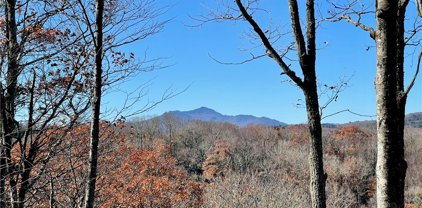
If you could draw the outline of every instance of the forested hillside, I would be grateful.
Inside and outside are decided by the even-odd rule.
[[[420,111],[419,113],[415,113],[409,114],[406,116],[406,124],[417,128],[422,128],[422,114]]]
[[[419,72],[422,59],[422,0],[377,0],[371,1],[349,0],[306,1],[220,0],[0,0],[0,208],[48,207],[53,208],[135,207],[146,208],[261,208],[322,208],[333,207],[422,208],[422,113],[413,113],[406,116],[405,112],[420,112],[422,96]],[[148,119],[135,119],[149,115],[161,115]],[[196,109],[189,111],[170,111],[175,109]],[[207,108],[198,106],[209,106],[225,114]],[[357,122],[364,117],[372,120]],[[289,125],[285,123],[304,123],[300,125]]]
[[[195,205],[205,207],[309,207],[310,200],[307,186],[309,174],[306,165],[308,144],[306,126],[296,125],[283,127],[251,126],[242,128],[228,124],[195,121],[184,123],[175,118],[170,122],[162,122],[157,119],[121,123],[109,129],[117,135],[104,137],[102,145],[109,161],[103,163],[105,174],[100,178],[106,182],[100,182],[99,193],[107,193],[112,196],[99,201],[100,207],[103,203],[120,204],[142,202],[150,207],[165,206],[188,207]],[[324,155],[326,159],[327,185],[327,207],[375,207],[375,175],[376,147],[375,130],[352,126],[345,126],[335,129],[325,129],[323,134],[324,142]],[[422,182],[416,179],[421,177],[420,167],[422,159],[422,129],[406,127],[406,159],[409,164],[408,176],[406,182],[406,202],[409,207],[422,206]],[[128,178],[128,182],[118,182],[123,178]],[[78,144],[73,148],[81,148]],[[58,180],[55,184],[62,184]]]
[[[251,126],[242,128],[231,124],[195,121],[186,123],[174,118],[169,122],[163,122],[158,119],[122,122],[109,126],[103,125],[106,130],[102,135],[100,150],[104,157],[100,161],[100,174],[98,190],[98,206],[122,206],[129,204],[138,205],[142,204],[147,207],[292,207],[305,208],[310,206],[310,197],[308,191],[307,149],[308,145],[306,125],[295,125],[283,127]],[[375,182],[376,143],[375,130],[351,126],[344,126],[334,129],[324,129],[323,135],[325,163],[327,178],[327,207],[375,207]],[[70,149],[55,157],[52,168],[67,168],[67,172],[63,169],[59,177],[52,179],[46,178],[38,185],[40,189],[33,199],[37,205],[48,204],[48,193],[52,191],[49,186],[41,185],[52,183],[54,192],[53,196],[57,202],[66,206],[72,203],[69,199],[76,199],[80,196],[77,188],[82,181],[86,166],[84,158],[79,156],[78,152],[82,152],[86,138],[83,129],[88,127],[81,126],[78,132],[73,133],[68,142]],[[422,129],[406,127],[406,159],[409,164],[408,176],[406,180],[406,207],[422,207],[422,181],[417,179],[422,177],[420,169],[422,158]],[[68,169],[77,166],[76,170]]]

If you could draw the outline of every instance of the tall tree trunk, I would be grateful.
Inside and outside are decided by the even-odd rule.
[[[403,34],[403,29],[399,28],[404,25],[404,17],[401,21],[399,17],[399,4],[397,0],[377,0],[376,17],[377,30],[376,35],[377,61],[377,70],[375,83],[376,91],[377,117],[377,132],[378,144],[376,172],[377,180],[377,206],[380,208],[404,207],[404,185],[407,166],[404,156],[404,142],[403,137],[405,105],[405,96],[403,96],[403,58],[404,46],[401,42]]]
[[[2,86],[0,94],[1,94],[1,106],[0,120],[2,141],[0,165],[0,187],[1,195],[0,206],[5,208],[5,181],[10,172],[9,168],[10,166],[12,135],[16,126],[15,117],[15,104],[17,80],[19,72],[18,56],[19,48],[17,41],[17,28],[15,14],[16,0],[7,0],[5,3],[6,29],[7,51],[7,59],[8,61],[6,77],[4,78],[6,81],[5,93]]]
[[[309,155],[310,187],[311,203],[313,208],[326,208],[326,199],[325,186],[326,176],[324,172],[323,165],[322,135],[321,119],[320,116],[318,98],[316,80],[314,73],[313,72],[313,78],[309,82],[305,84],[305,89],[303,90],[306,102],[306,106],[308,121],[308,126],[310,133],[310,146]]]
[[[307,55],[300,58],[304,64],[302,66],[302,70],[304,77],[304,85],[302,89],[304,93],[308,118],[308,125],[310,133],[310,150],[309,155],[310,177],[310,188],[312,207],[315,208],[326,208],[326,194],[325,190],[326,178],[323,167],[323,156],[322,137],[321,116],[319,107],[318,94],[316,71],[316,48],[315,44],[316,38],[316,29],[314,5],[314,0],[307,0],[306,3],[307,29],[306,38],[307,36]]]
[[[0,115],[1,123],[0,121],[1,129],[1,140],[0,171],[0,208],[5,208],[6,206],[6,193],[5,195],[6,189],[5,184],[7,174],[6,167],[6,157],[7,143],[5,135],[6,135],[5,129],[7,125],[7,122],[5,114],[6,114],[4,100],[3,88],[4,87],[0,86]]]
[[[252,26],[264,45],[269,56],[274,59],[283,71],[295,84],[301,88],[304,94],[306,102],[306,107],[308,118],[308,126],[310,133],[310,151],[309,155],[310,181],[310,191],[312,208],[325,208],[326,204],[325,181],[326,177],[324,173],[323,166],[322,136],[321,119],[319,110],[318,95],[315,64],[316,58],[316,48],[315,44],[316,38],[316,26],[315,19],[314,0],[306,0],[306,42],[302,30],[300,16],[297,0],[288,0],[289,6],[292,30],[296,44],[296,48],[300,66],[303,74],[303,80],[297,76],[295,72],[291,70],[290,65],[286,64],[270,42],[261,28],[258,24],[247,11],[243,5],[241,0],[234,0],[246,21]]]
[[[103,48],[102,50],[103,42],[103,22],[104,0],[96,0],[96,41],[95,48],[96,52],[95,59],[95,83],[93,95],[92,100],[92,112],[91,135],[90,142],[89,165],[89,171],[85,191],[85,197],[84,208],[94,208],[95,190],[97,171],[98,148],[100,129],[100,118],[101,95],[102,85],[102,62]]]

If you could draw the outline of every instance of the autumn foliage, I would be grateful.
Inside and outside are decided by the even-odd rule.
[[[230,145],[226,142],[222,140],[218,140],[214,142],[214,146],[208,151],[206,159],[204,162],[202,167],[203,171],[203,176],[205,180],[210,181],[218,177],[224,177],[225,171],[226,173],[229,169],[230,155],[231,155],[230,150]]]
[[[170,154],[169,147],[160,140],[156,140],[151,149],[139,149],[130,145],[127,141],[126,135],[120,132],[123,124],[119,123],[114,126],[105,122],[101,123],[102,130],[100,145],[98,188],[96,195],[96,205],[102,207],[118,207],[130,205],[134,207],[195,207],[202,203],[202,187],[200,183],[190,178],[186,171],[177,165],[177,161]],[[32,202],[37,206],[46,206],[53,200],[55,205],[73,206],[82,202],[82,189],[88,166],[86,158],[89,125],[82,124],[66,134],[63,145],[63,151],[55,156],[48,167],[48,173],[38,185],[48,184],[43,193],[36,197],[36,202]]]
[[[99,207],[234,207],[238,206],[251,207],[309,207],[307,157],[308,135],[306,126],[298,125],[278,128],[255,126],[250,126],[243,128],[204,122],[193,122],[174,127],[171,150],[167,132],[145,123],[130,123],[120,120],[114,123],[102,122],[99,155],[97,186],[95,204]],[[87,160],[89,123],[78,123],[71,129],[64,129],[53,126],[40,137],[40,150],[30,176],[31,180],[38,177],[24,205],[32,207],[78,207],[83,201],[83,187],[87,174],[88,165]],[[354,126],[347,126],[334,129],[324,129],[325,170],[327,178],[328,207],[373,207],[376,183],[374,172],[376,140],[370,129]],[[407,207],[417,207],[422,204],[420,187],[420,181],[408,179]],[[422,133],[413,129],[414,133],[408,136],[413,157],[409,162],[416,165],[420,159],[420,148]],[[19,145],[15,145],[12,152],[13,165],[18,166],[22,152]],[[136,125],[143,126],[142,133],[156,136],[146,139],[132,132]],[[418,167],[409,170],[409,176],[419,179]],[[199,167],[202,171],[189,171],[192,166],[185,166],[186,162]],[[45,158],[51,158],[43,170],[43,164]],[[138,140],[142,140],[142,145],[137,145]]]
[[[117,149],[116,153],[104,158],[102,166],[110,167],[115,166],[112,170],[104,170],[99,179],[98,184],[100,188],[98,192],[98,200],[102,206],[108,207],[117,206],[125,206],[130,205],[134,207],[192,207],[199,206],[202,202],[202,188],[200,183],[190,179],[186,171],[176,165],[177,161],[171,156],[169,147],[161,142],[156,142],[153,149],[149,150],[141,150],[127,146],[122,146]],[[116,165],[116,159],[121,160],[120,164]]]

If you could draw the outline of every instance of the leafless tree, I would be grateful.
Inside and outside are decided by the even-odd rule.
[[[376,0],[374,5],[367,5],[359,1],[353,1],[342,4],[336,2],[332,2],[333,8],[330,19],[335,21],[344,20],[368,32],[371,38],[375,41],[376,49],[377,71],[375,80],[377,111],[377,127],[378,149],[376,170],[377,180],[377,206],[381,208],[390,207],[404,207],[404,197],[405,181],[407,166],[404,156],[404,135],[405,109],[407,97],[414,84],[417,75],[419,71],[419,67],[422,51],[419,55],[415,74],[408,87],[404,87],[405,50],[406,46],[420,46],[418,38],[418,34],[422,27],[419,17],[407,17],[407,11],[409,4],[409,0]],[[375,15],[375,23],[374,27],[364,22],[368,14]],[[405,24],[411,22],[410,29],[407,29]],[[420,11],[419,1],[416,1],[418,12]]]
[[[99,0],[95,2],[95,7],[92,1],[76,0],[72,2],[75,6],[69,11],[69,15],[73,20],[75,25],[82,31],[87,30],[89,35],[84,40],[86,51],[95,56],[95,59],[89,61],[95,69],[92,77],[91,106],[92,111],[89,162],[90,166],[85,188],[84,207],[94,207],[95,185],[97,174],[98,147],[100,131],[101,99],[103,91],[108,88],[124,81],[128,78],[142,71],[150,71],[159,68],[154,59],[150,62],[144,61],[140,64],[132,64],[135,60],[135,53],[126,54],[119,51],[120,47],[146,38],[162,30],[167,20],[160,21],[158,17],[164,12],[164,8],[156,8],[153,0],[124,0],[105,2]],[[166,91],[160,101],[148,103],[142,110],[133,111],[131,115],[141,113],[174,96],[174,91]],[[135,94],[135,99],[129,98],[133,101],[125,103],[122,109],[128,109],[144,96],[141,92],[140,94]]]
[[[95,189],[97,174],[98,148],[100,129],[99,122],[100,124],[100,110],[101,104],[102,79],[103,45],[103,26],[104,4],[104,0],[96,0],[95,3],[96,12],[95,13],[95,34],[90,34],[96,37],[92,37],[94,45],[95,51],[95,66],[93,94],[91,100],[92,116],[90,133],[89,158],[89,167],[87,181],[85,187],[85,197],[84,208],[90,208],[94,207]]]
[[[263,55],[252,55],[252,58],[246,61],[250,61],[267,56],[273,59],[279,66],[282,70],[282,75],[287,75],[291,81],[299,87],[304,94],[310,134],[309,170],[310,172],[310,192],[312,203],[312,207],[326,207],[326,203],[325,184],[326,176],[323,169],[323,160],[321,126],[321,118],[317,84],[315,61],[316,55],[316,33],[315,6],[313,0],[306,0],[306,35],[302,30],[302,24],[298,4],[296,0],[289,0],[290,21],[295,42],[284,50],[277,50],[274,43],[276,39],[281,37],[268,30],[263,29],[258,22],[254,19],[253,15],[261,10],[258,5],[259,0],[246,0],[248,1],[234,0],[234,6],[227,3],[222,12],[211,12],[209,16],[196,18],[203,22],[231,20],[244,20],[252,27],[254,32],[266,51]],[[286,54],[293,49],[297,50],[297,57],[303,77],[298,76],[292,66],[286,63]]]

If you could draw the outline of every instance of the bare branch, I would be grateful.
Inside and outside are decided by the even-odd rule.
[[[331,17],[325,18],[325,20],[333,22],[338,22],[344,20],[349,23],[350,23],[356,27],[358,27],[365,31],[369,32],[370,37],[375,40],[375,30],[371,27],[361,22],[362,19],[364,15],[368,14],[372,14],[375,12],[370,9],[370,6],[360,2],[359,0],[354,0],[350,2],[349,2],[345,5],[341,5],[337,2],[334,2],[330,1],[330,3],[333,8],[333,9],[328,11]],[[359,8],[354,8],[357,7]]]
[[[359,21],[357,21],[353,20],[350,16],[346,15],[342,15],[339,19],[343,19],[352,24],[356,26],[357,27],[359,27],[364,30],[368,32],[369,32],[371,38],[374,39],[375,39],[376,35],[375,31],[372,27],[365,25]]]
[[[356,113],[348,109],[344,109],[346,110],[343,110],[327,115],[321,118],[321,120],[322,120],[329,117],[342,113],[347,112],[358,116],[371,118],[371,119],[376,117],[376,115],[367,115]]]
[[[325,109],[332,103],[337,101],[340,94],[342,92],[346,89],[351,78],[347,78],[349,79],[340,79],[340,82],[336,85],[330,86],[326,84],[323,85],[324,89],[320,92],[319,93],[319,98],[320,100],[322,96],[326,95],[327,97],[327,99],[324,104],[320,105],[320,115],[322,116]]]
[[[315,60],[316,54],[316,46],[315,41],[316,37],[315,36],[316,32],[315,13],[314,4],[314,0],[307,0],[306,3],[306,8],[307,26],[307,30],[306,34],[307,40],[307,55],[309,59]],[[304,69],[303,67],[302,70]]]
[[[283,70],[284,73],[288,76],[301,88],[303,88],[303,81],[297,76],[295,72],[291,70],[289,66],[285,63],[281,57],[277,52],[272,46],[265,34],[254,19],[252,18],[243,5],[241,1],[242,0],[235,0],[235,1],[241,12],[243,16],[249,23],[253,28],[260,38],[264,46],[265,46],[270,57],[274,59],[279,65]]]
[[[267,54],[255,55],[251,53],[250,52],[251,57],[242,61],[238,62],[224,62],[217,59],[210,54],[208,54],[209,57],[216,62],[220,64],[229,65],[240,65],[256,60],[267,56]]]
[[[304,37],[303,34],[301,27],[297,2],[296,0],[289,0],[289,5],[291,20],[291,24],[293,32],[296,42],[298,53],[299,61],[302,69],[306,68],[305,65],[305,61],[307,54]]]
[[[414,85],[415,82],[419,72],[421,59],[422,57],[422,50],[421,50],[418,56],[418,61],[415,73],[412,80],[409,85],[406,89],[404,93],[404,97],[406,97]]]

